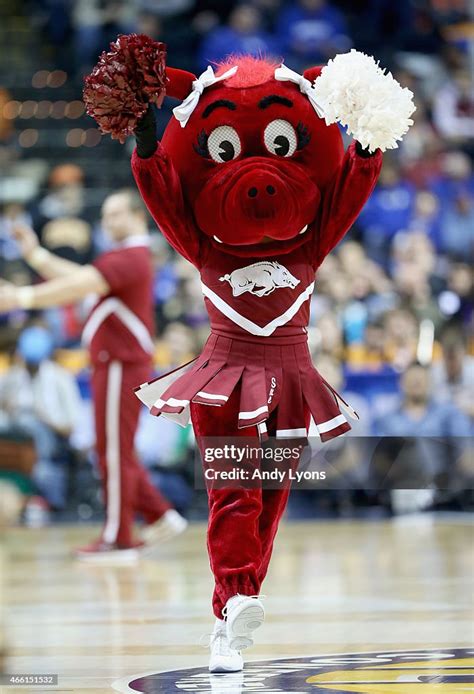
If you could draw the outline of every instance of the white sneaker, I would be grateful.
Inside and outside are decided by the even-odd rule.
[[[263,624],[265,615],[264,607],[261,601],[258,597],[253,597],[237,594],[228,600],[223,610],[223,614],[226,618],[226,624],[227,636],[230,648],[237,650],[242,650],[253,645],[253,640],[252,636],[253,632]]]
[[[170,539],[184,532],[188,525],[188,521],[183,517],[174,509],[168,509],[163,516],[154,523],[144,527],[142,531],[142,538],[146,545],[153,545]]]
[[[239,672],[243,670],[243,660],[239,651],[230,648],[226,631],[226,623],[222,620],[217,619],[214,628],[211,638],[210,645],[211,653],[209,667],[209,672],[214,673]]]

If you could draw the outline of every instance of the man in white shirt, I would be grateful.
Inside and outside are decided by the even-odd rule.
[[[74,376],[51,359],[54,347],[52,336],[47,329],[41,326],[33,326],[25,329],[19,337],[14,364],[0,380],[0,425],[5,429],[16,427],[29,434],[35,442],[37,461],[34,476],[40,487],[43,472],[53,463],[62,461],[70,452],[69,440],[75,426],[81,401],[79,391]],[[54,503],[60,495],[51,488],[48,500]]]

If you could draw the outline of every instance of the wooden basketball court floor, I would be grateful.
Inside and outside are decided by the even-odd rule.
[[[6,668],[8,673],[58,674],[60,683],[56,687],[2,688],[1,692],[113,692],[112,683],[121,691],[167,692],[194,691],[233,694],[252,692],[365,692],[372,694],[424,694],[474,691],[471,649],[473,645],[472,596],[474,562],[472,517],[462,515],[454,517],[417,516],[391,521],[339,521],[283,524],[277,541],[271,570],[264,587],[267,619],[258,634],[255,646],[245,652],[246,662],[263,660],[267,670],[275,659],[293,658],[295,676],[285,675],[284,685],[265,684],[265,676],[247,683],[243,677],[207,676],[207,651],[199,642],[211,630],[213,621],[209,606],[212,583],[205,546],[205,526],[197,523],[175,541],[161,546],[153,555],[130,567],[97,567],[80,564],[70,557],[72,548],[92,538],[98,529],[83,526],[9,530],[6,534],[3,553],[5,618],[7,647]],[[353,654],[374,653],[388,674],[375,676],[370,668],[348,675],[354,655],[340,661],[326,659],[333,671],[320,676],[308,663],[327,654]],[[141,689],[128,688],[128,682],[140,673],[150,673],[152,683]],[[200,667],[175,687],[178,676],[152,673]],[[391,662],[405,662],[405,669],[389,668]]]

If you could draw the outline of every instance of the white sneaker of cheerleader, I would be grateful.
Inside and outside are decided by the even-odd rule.
[[[174,509],[168,509],[158,521],[143,528],[141,535],[144,542],[147,547],[152,547],[157,544],[167,541],[185,531],[188,525],[188,521],[183,517]]]
[[[265,615],[264,606],[259,598],[237,594],[228,600],[223,610],[224,620],[217,619],[211,639],[211,655],[209,667],[209,671],[213,673],[222,672],[237,672],[243,670],[243,661],[240,651],[253,645],[253,632],[263,624]]]
[[[211,652],[209,666],[209,673],[231,673],[243,671],[243,659],[240,651],[234,650],[229,647],[226,629],[226,623],[224,620],[216,619],[214,629],[211,636],[210,647]]]

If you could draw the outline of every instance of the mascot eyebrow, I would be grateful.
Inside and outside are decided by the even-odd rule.
[[[206,118],[216,109],[221,107],[223,108],[227,108],[231,110],[236,110],[237,107],[235,103],[229,100],[223,99],[219,99],[206,106],[202,114],[202,118]]]
[[[268,95],[261,99],[258,105],[260,109],[264,109],[268,107],[273,104],[278,104],[283,105],[290,108],[293,107],[293,103],[290,99],[277,95]]]
[[[285,106],[289,108],[293,107],[293,103],[290,99],[276,95],[268,95],[261,99],[257,106],[261,109],[265,109],[273,104],[277,104]],[[234,102],[226,99],[219,99],[207,105],[203,112],[201,117],[204,119],[208,117],[216,108],[227,108],[231,110],[236,110],[237,106]]]

